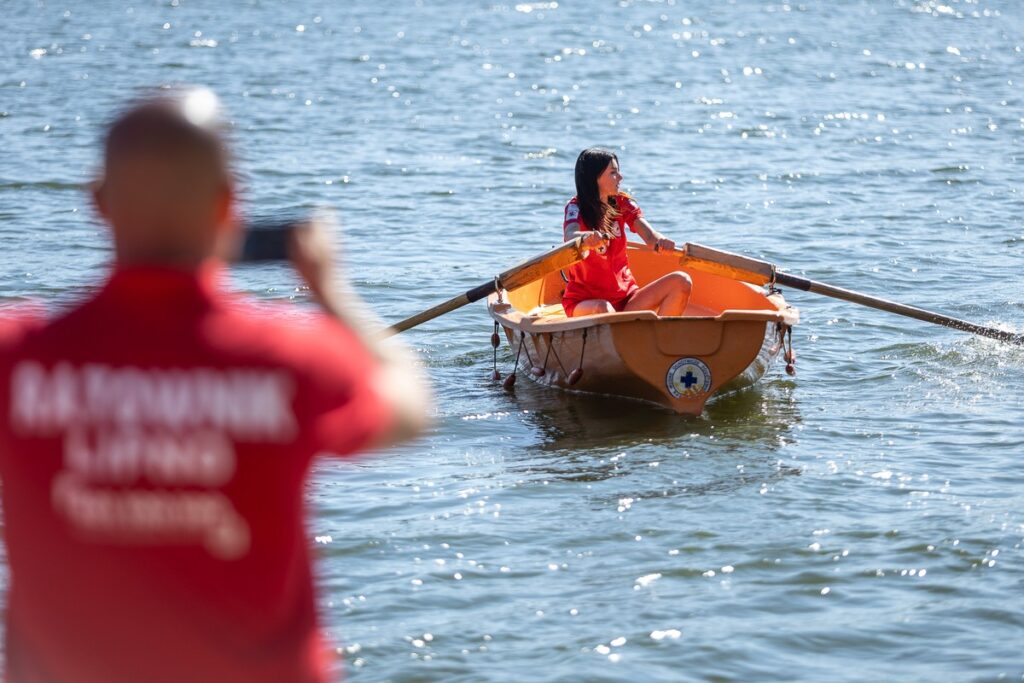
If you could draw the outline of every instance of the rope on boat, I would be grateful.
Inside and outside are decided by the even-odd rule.
[[[585,353],[586,343],[588,335],[588,328],[583,328],[581,350],[579,363],[577,368],[572,371],[567,378],[567,384],[570,386],[574,385],[579,382],[583,375],[583,364]]]
[[[796,356],[792,346],[792,326],[786,324],[784,327],[783,333],[785,340],[785,345],[784,358],[786,361],[786,372],[791,376],[795,376],[796,372],[795,366]]]
[[[776,338],[773,344],[769,350],[769,355],[773,357],[781,350],[784,345],[785,341],[784,324],[781,322],[776,322],[775,329],[776,327]]]
[[[516,381],[516,370],[519,365],[519,361],[522,353],[525,348],[528,361],[532,364],[532,359],[529,350],[524,347],[526,332],[521,330],[520,333],[520,340],[516,355],[514,367],[510,373],[505,379],[502,386],[507,390],[511,390],[514,386]]]
[[[499,323],[495,320],[493,331],[491,337],[491,343],[493,351],[492,368],[492,381],[498,381],[501,377],[500,373],[497,369],[497,352],[500,344],[499,327]]]
[[[569,374],[560,358],[559,354],[553,349],[554,343],[553,345],[554,334],[552,334],[549,340],[549,351],[554,353],[556,359],[564,377],[568,377]],[[561,332],[561,337],[564,338],[565,333]],[[545,367],[547,362],[545,361]]]
[[[526,332],[521,330],[520,339],[520,351],[524,350],[526,351],[527,359],[531,366],[535,365],[534,364],[532,357],[528,348],[525,348],[524,345],[526,337]],[[517,364],[518,362],[518,354],[517,356]],[[532,340],[532,334],[531,337]]]
[[[537,377],[542,377],[546,374],[548,362],[553,348],[553,334],[549,334],[547,342],[548,344],[548,348],[544,360],[543,367],[533,366],[530,371]],[[543,334],[539,336],[543,339]]]
[[[772,295],[781,293],[781,290],[777,288],[777,270],[774,264],[771,267],[771,278],[767,284],[768,290],[769,295]]]

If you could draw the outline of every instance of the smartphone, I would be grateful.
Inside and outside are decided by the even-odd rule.
[[[280,218],[258,218],[247,221],[243,234],[241,246],[236,258],[236,262],[257,262],[284,261],[289,258],[289,244],[292,231],[300,227],[306,219],[296,217]]]

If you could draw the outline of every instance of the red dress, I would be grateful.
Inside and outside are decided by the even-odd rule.
[[[568,279],[562,302],[567,316],[571,317],[577,304],[583,300],[594,299],[607,300],[617,311],[621,311],[630,298],[639,288],[628,264],[625,232],[627,227],[635,233],[634,223],[644,214],[636,202],[627,195],[620,194],[613,198],[620,215],[612,222],[610,238],[606,246],[595,250],[589,250],[586,258],[568,267]],[[566,205],[563,228],[573,222],[579,222],[582,231],[594,230],[586,224],[580,212],[577,198],[573,197]]]
[[[92,300],[45,326],[16,335],[0,330],[0,454],[4,531],[11,574],[6,627],[6,680],[21,683],[48,681],[92,683],[214,681],[315,683],[327,680],[330,666],[317,624],[305,516],[306,479],[313,456],[322,450],[349,456],[390,424],[391,411],[376,389],[377,365],[367,349],[340,323],[321,315],[284,321],[274,307],[247,302],[219,287],[218,268],[212,265],[197,273],[141,267],[118,270]]]

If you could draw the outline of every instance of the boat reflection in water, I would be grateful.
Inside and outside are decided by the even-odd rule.
[[[682,416],[638,401],[552,391],[527,381],[507,395],[508,410],[518,413],[526,424],[536,429],[536,445],[503,457],[506,472],[584,484],[619,478],[622,482],[613,495],[634,498],[712,495],[760,485],[800,473],[800,469],[785,465],[782,450],[793,440],[801,420],[799,405],[792,395],[796,384],[787,378],[779,378],[710,401],[701,417]],[[594,500],[595,507],[605,506],[608,501]],[[668,460],[687,461],[683,465]]]

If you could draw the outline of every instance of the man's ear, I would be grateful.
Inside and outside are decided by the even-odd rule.
[[[105,180],[102,176],[88,183],[93,205],[102,218],[107,219],[108,215],[104,193]]]
[[[216,223],[222,230],[224,226],[231,226],[234,222],[235,194],[235,190],[233,186],[230,182],[225,182],[219,191],[215,208],[215,219]]]
[[[215,214],[214,250],[216,255],[220,258],[227,261],[233,260],[240,251],[240,234],[241,230],[236,213],[235,192],[234,186],[230,182],[226,182],[219,191],[214,208]]]

